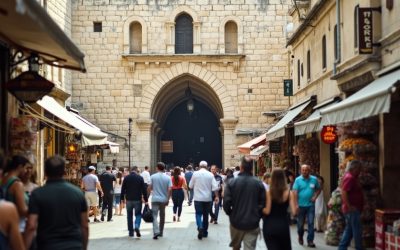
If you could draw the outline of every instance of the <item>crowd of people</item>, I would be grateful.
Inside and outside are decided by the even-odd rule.
[[[236,250],[242,247],[246,250],[255,249],[257,237],[262,232],[268,250],[282,250],[291,249],[291,243],[289,226],[293,221],[297,222],[297,239],[300,245],[304,244],[305,225],[307,225],[307,246],[314,249],[314,227],[319,231],[324,229],[322,185],[323,178],[311,174],[310,165],[302,164],[300,175],[295,179],[293,173],[277,168],[265,175],[262,180],[252,175],[253,165],[251,158],[243,157],[238,168],[222,171],[215,165],[210,165],[205,161],[201,161],[198,166],[188,166],[184,169],[177,166],[168,171],[165,164],[161,162],[157,163],[156,172],[151,174],[147,165],[142,172],[137,166],[118,170],[108,165],[103,173],[96,175],[96,167],[89,166],[79,188],[63,179],[65,171],[65,160],[59,156],[50,157],[45,162],[45,185],[40,187],[34,182],[32,164],[23,156],[14,156],[9,159],[0,152],[0,215],[0,249],[87,249],[90,217],[94,217],[92,222],[113,221],[113,215],[123,215],[126,207],[128,237],[141,237],[140,229],[142,217],[143,205],[151,207],[154,240],[164,236],[165,210],[172,199],[173,222],[180,223],[185,196],[189,207],[194,203],[197,238],[201,240],[208,237],[209,223],[218,224],[218,216],[221,209],[229,216],[231,241],[229,246]],[[360,162],[351,161],[342,183],[343,211],[346,218],[346,227],[339,249],[346,249],[354,236],[357,249],[362,249],[360,215],[363,203],[360,187],[357,178],[360,171]]]

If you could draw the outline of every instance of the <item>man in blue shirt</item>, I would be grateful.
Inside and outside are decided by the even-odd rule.
[[[315,201],[320,193],[321,191],[317,178],[314,176],[310,175],[311,170],[309,165],[303,164],[301,167],[301,175],[297,177],[294,183],[293,188],[295,199],[297,211],[296,212],[298,216],[297,228],[298,234],[298,240],[300,245],[303,245],[304,225],[305,218],[307,217],[307,224],[308,232],[307,239],[308,247],[315,248],[314,239],[314,228],[315,206]]]

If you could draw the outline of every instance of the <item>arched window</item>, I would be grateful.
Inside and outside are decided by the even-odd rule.
[[[238,53],[238,28],[236,23],[232,21],[230,21],[225,24],[225,53]]]
[[[133,54],[138,54],[142,53],[142,27],[140,23],[138,22],[132,22],[130,25],[129,30],[130,34],[130,53]]]
[[[327,65],[327,59],[326,44],[326,36],[324,35],[322,39],[322,69],[326,69]]]
[[[185,13],[178,16],[175,21],[176,22],[175,31],[175,53],[178,54],[188,54],[193,53],[193,20],[191,16]]]

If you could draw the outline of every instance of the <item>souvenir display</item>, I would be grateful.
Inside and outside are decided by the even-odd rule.
[[[19,154],[24,156],[34,165],[36,165],[36,156],[35,156],[37,148],[37,144],[38,136],[37,138],[38,124],[38,120],[30,116],[23,115],[19,117],[11,119],[10,140],[10,148],[12,154]]]
[[[315,174],[319,173],[319,161],[320,163],[319,154],[319,142],[317,138],[313,137],[309,138],[305,138],[299,139],[298,143],[297,144],[297,153],[299,157],[299,162],[300,164],[307,163],[311,168],[312,173],[316,173]]]
[[[365,246],[369,247],[374,245],[375,227],[374,228],[375,212],[379,198],[379,178],[377,158],[378,147],[376,143],[377,139],[376,136],[378,129],[378,124],[376,118],[371,118],[349,123],[338,126],[339,142],[338,148],[340,161],[339,166],[339,174],[338,187],[346,170],[347,162],[354,160],[359,160],[362,165],[362,170],[359,177],[359,181],[363,191],[365,204],[361,216],[363,231],[363,238]],[[338,244],[344,228],[342,225],[338,226],[339,217],[343,217],[340,211],[337,211],[328,205],[330,219],[332,223],[328,223],[328,228],[326,234],[326,238],[327,244],[334,245]],[[334,204],[340,207],[342,202],[339,198],[334,201],[340,201],[340,204]],[[335,191],[330,199],[334,198]]]
[[[325,232],[325,238],[326,244],[336,246],[340,243],[341,235],[344,230],[345,224],[345,220],[343,215],[341,211],[341,193],[339,187],[333,191],[327,205],[328,209],[327,224],[327,229]]]

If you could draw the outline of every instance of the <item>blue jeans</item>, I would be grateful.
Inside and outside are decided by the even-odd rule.
[[[133,210],[135,210],[135,228],[140,229],[141,217],[142,206],[142,202],[140,201],[127,200],[126,202],[127,218],[128,230],[129,232],[133,232],[134,229],[133,224]]]
[[[194,201],[195,211],[197,228],[199,229],[203,229],[203,235],[206,236],[207,236],[208,224],[209,226],[208,220],[208,216],[211,210],[212,202],[208,202]]]
[[[305,220],[307,217],[307,227],[308,233],[307,238],[307,242],[313,242],[314,240],[314,225],[315,211],[315,207],[313,204],[312,206],[306,207],[299,207],[299,211],[297,224],[297,228],[298,236],[303,239],[304,231],[304,226]]]
[[[352,238],[354,238],[355,246],[356,250],[361,250],[363,249],[362,242],[362,227],[360,217],[360,212],[358,211],[351,211],[353,212],[346,213],[345,216],[346,224],[341,240],[339,244],[338,250],[346,250],[350,243]]]
[[[193,191],[195,190],[188,188],[188,202],[190,205],[193,201],[193,197],[194,193]]]

